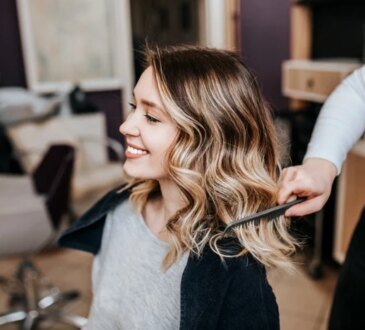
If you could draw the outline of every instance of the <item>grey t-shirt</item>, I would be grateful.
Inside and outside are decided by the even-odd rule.
[[[86,329],[92,330],[141,329],[178,329],[180,321],[180,287],[182,275],[188,260],[188,252],[165,272],[162,268],[162,261],[169,248],[168,244],[160,239],[152,233],[145,223],[143,217],[135,211],[128,199],[107,215],[103,235],[101,249],[94,260],[92,273],[93,287],[93,300],[88,322]]]

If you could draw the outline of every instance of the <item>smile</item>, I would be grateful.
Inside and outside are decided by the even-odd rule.
[[[147,154],[148,152],[144,150],[134,148],[130,146],[127,146],[127,148],[125,154],[127,158],[136,158]]]

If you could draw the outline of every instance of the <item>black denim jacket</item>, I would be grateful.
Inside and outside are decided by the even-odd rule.
[[[224,264],[220,259],[207,245],[199,258],[191,254],[183,273],[181,284],[181,308],[180,329],[186,330],[199,329],[222,329],[226,330],[249,329],[259,329],[272,330],[279,329],[279,320],[278,309],[274,295],[270,286],[267,281],[265,269],[250,255],[237,258],[226,258]],[[118,193],[117,189],[108,193],[62,235],[59,241],[60,246],[78,249],[97,254],[101,245],[103,229],[107,213],[130,195],[128,190]]]

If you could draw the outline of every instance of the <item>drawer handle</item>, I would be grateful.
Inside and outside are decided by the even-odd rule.
[[[307,83],[307,88],[311,89],[312,87],[313,89],[314,85],[315,82],[313,78],[310,78],[308,79],[306,85]]]

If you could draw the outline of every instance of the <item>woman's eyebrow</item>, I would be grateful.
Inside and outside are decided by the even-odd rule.
[[[166,114],[166,111],[162,108],[153,102],[145,99],[141,99],[141,103],[149,107],[150,107],[154,108],[158,110],[164,114]],[[133,97],[136,101],[136,98],[134,92],[132,93],[133,95]]]
[[[156,109],[163,113],[165,113],[165,111],[163,109],[153,102],[143,99],[141,99],[141,103],[148,106]]]

